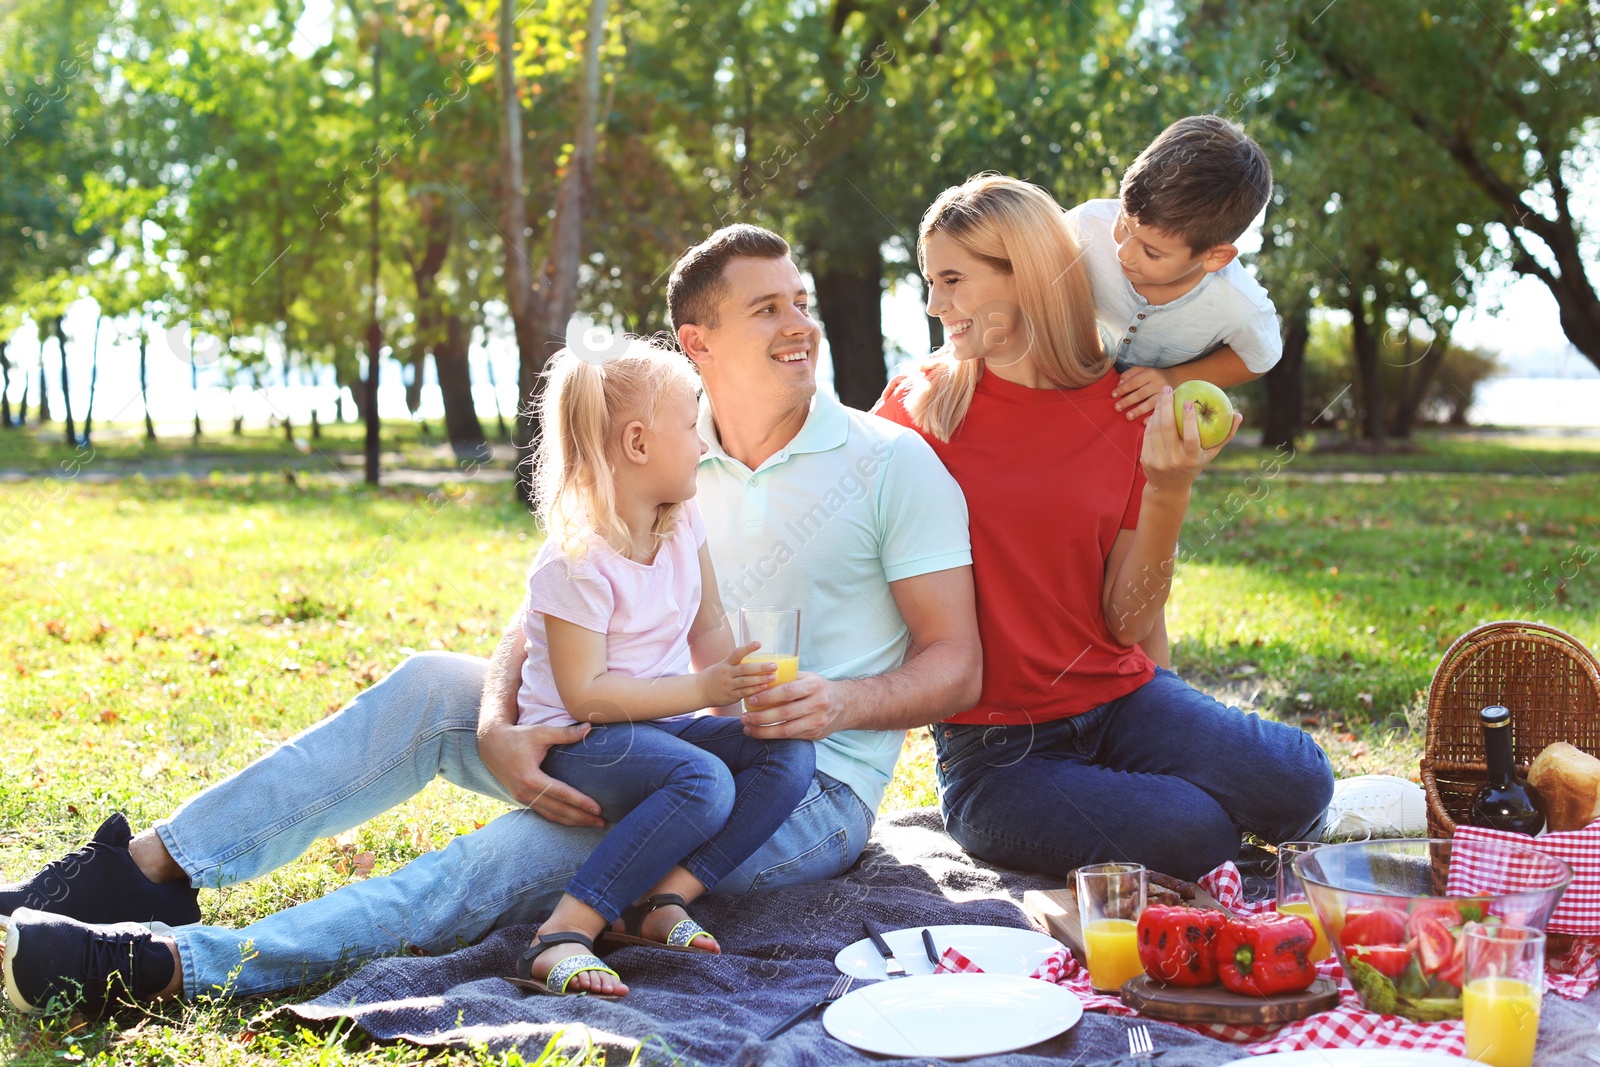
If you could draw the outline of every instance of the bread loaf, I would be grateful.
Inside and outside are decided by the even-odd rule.
[[[1539,753],[1529,770],[1528,780],[1540,793],[1545,810],[1548,831],[1557,832],[1581,829],[1600,816],[1600,760],[1565,742],[1557,742],[1548,746]]]

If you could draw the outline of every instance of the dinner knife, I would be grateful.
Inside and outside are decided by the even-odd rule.
[[[935,946],[933,938],[929,929],[924,928],[921,935],[925,950],[930,963],[937,969],[940,959]]]
[[[883,938],[881,932],[870,919],[863,919],[863,928],[876,949],[884,959],[886,973],[889,978],[906,977],[907,973],[903,965],[896,960],[893,953]]]

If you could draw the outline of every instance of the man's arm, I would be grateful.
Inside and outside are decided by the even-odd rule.
[[[963,566],[891,582],[891,592],[911,635],[907,660],[895,670],[867,678],[831,681],[805,672],[795,681],[769,689],[746,701],[754,710],[743,715],[747,734],[762,739],[795,738],[817,740],[843,730],[901,730],[926,725],[972,708],[981,692],[982,658],[976,619],[971,567]]]
[[[552,746],[580,741],[591,728],[586,724],[564,727],[516,725],[522,665],[526,657],[521,612],[517,612],[501,639],[486,669],[477,732],[480,759],[516,800],[553,822],[573,826],[604,827],[598,804],[577,790],[540,770],[543,758]]]

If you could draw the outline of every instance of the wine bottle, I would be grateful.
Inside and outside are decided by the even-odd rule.
[[[1488,780],[1472,797],[1469,820],[1471,824],[1501,830],[1536,835],[1545,827],[1542,799],[1536,789],[1515,773],[1512,746],[1511,713],[1506,707],[1494,705],[1481,709],[1480,716],[1487,760]]]

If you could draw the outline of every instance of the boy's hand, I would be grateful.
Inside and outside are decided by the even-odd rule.
[[[702,705],[708,708],[717,708],[733,704],[766,688],[776,680],[777,665],[771,662],[755,661],[747,663],[741,661],[761,647],[759,642],[752,642],[735,649],[728,659],[698,673],[701,687]]]
[[[1159,368],[1135,366],[1122,373],[1112,395],[1117,401],[1114,409],[1126,412],[1126,417],[1130,420],[1143,417],[1153,411],[1163,388],[1176,385],[1165,372]]]

